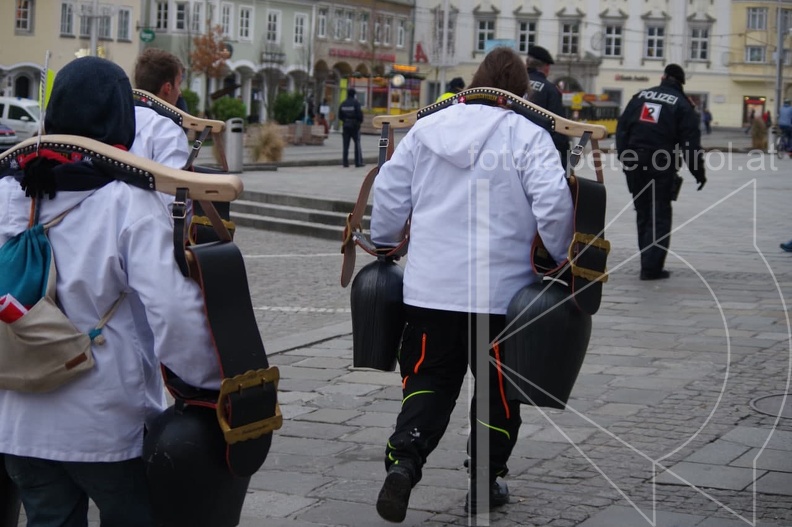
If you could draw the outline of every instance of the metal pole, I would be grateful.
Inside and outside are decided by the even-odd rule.
[[[780,6],[777,9],[777,42],[776,65],[776,79],[775,102],[775,116],[777,117],[780,111],[782,98],[782,86],[783,82],[782,78],[783,74],[784,50],[784,34],[786,30],[786,18],[785,16],[782,24],[782,17],[783,11]]]
[[[440,93],[444,93],[446,84],[446,72],[448,60],[448,43],[449,21],[449,4],[450,0],[444,0],[443,5],[443,19],[442,42],[441,53],[440,76]]]
[[[99,5],[98,0],[93,0],[93,5],[91,9],[90,22],[90,50],[91,56],[97,57],[98,28],[98,15]]]
[[[784,23],[782,24],[782,11],[781,7],[777,7],[776,19],[777,31],[776,69],[775,92],[774,116],[777,126],[777,120],[780,112],[782,97],[784,50],[784,34],[786,30],[786,17],[784,17]],[[775,140],[773,127],[768,127],[768,152],[772,154],[775,153]]]

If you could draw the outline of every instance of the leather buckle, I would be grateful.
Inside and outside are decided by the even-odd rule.
[[[349,213],[346,219],[341,250],[342,255],[344,253],[347,245],[354,241],[354,235],[357,229],[352,226],[351,223],[353,213]]]
[[[250,388],[258,387],[268,383],[272,383],[276,391],[279,379],[279,371],[277,367],[268,367],[270,368],[249,371],[231,378],[226,378],[222,380],[216,407],[217,418],[227,444],[231,444],[252,439],[256,439],[273,431],[281,428],[283,420],[279,405],[276,400],[274,416],[233,428],[229,424],[225,411],[227,399],[232,394]]]
[[[598,281],[604,283],[608,281],[608,274],[604,266],[604,258],[602,270],[586,268],[575,263],[580,255],[586,250],[593,248],[604,252],[605,258],[609,254],[611,246],[609,241],[595,235],[576,232],[574,232],[572,241],[569,246],[568,253],[568,259],[573,276],[577,276],[590,281]],[[585,246],[583,250],[576,250],[579,243]]]
[[[187,215],[187,203],[183,201],[174,201],[169,206],[171,213],[172,219],[185,219]]]

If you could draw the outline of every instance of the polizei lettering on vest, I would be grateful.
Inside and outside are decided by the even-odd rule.
[[[670,94],[660,93],[650,90],[644,90],[639,93],[639,98],[651,100],[666,103],[671,105],[675,105],[678,99],[678,97]]]
[[[530,83],[532,90],[536,92],[541,92],[543,89],[545,84],[543,82],[531,80]]]

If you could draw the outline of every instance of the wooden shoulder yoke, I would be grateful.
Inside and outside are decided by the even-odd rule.
[[[92,139],[70,135],[46,135],[27,139],[0,155],[0,170],[17,165],[18,156],[31,154],[40,149],[48,149],[69,155],[77,154],[106,170],[112,171],[115,178],[137,187],[175,195],[178,188],[188,188],[188,198],[205,201],[219,201],[228,202],[237,199],[242,192],[243,186],[241,179],[235,175],[198,173],[171,168]]]
[[[138,89],[133,89],[133,98],[151,107],[160,113],[165,113],[184,128],[199,131],[209,127],[212,133],[218,133],[223,131],[226,124],[222,121],[199,118],[191,115],[161,99],[147,91]]]
[[[573,121],[548,111],[523,98],[517,96],[507,91],[495,88],[470,88],[442,101],[430,105],[408,114],[376,116],[372,124],[377,128],[381,128],[386,121],[394,128],[404,128],[412,126],[419,119],[455,104],[462,103],[487,104],[508,108],[532,120],[536,118],[548,121],[552,130],[570,137],[581,137],[584,133],[589,132],[591,139],[597,140],[607,138],[607,131],[605,126]]]

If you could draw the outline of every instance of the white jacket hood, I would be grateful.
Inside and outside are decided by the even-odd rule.
[[[482,149],[474,147],[483,145],[493,134],[496,129],[502,129],[513,113],[509,110],[482,105],[455,104],[419,120],[416,124],[416,139],[435,154],[458,168],[469,168],[478,163]],[[465,141],[459,141],[460,134],[464,135]]]

